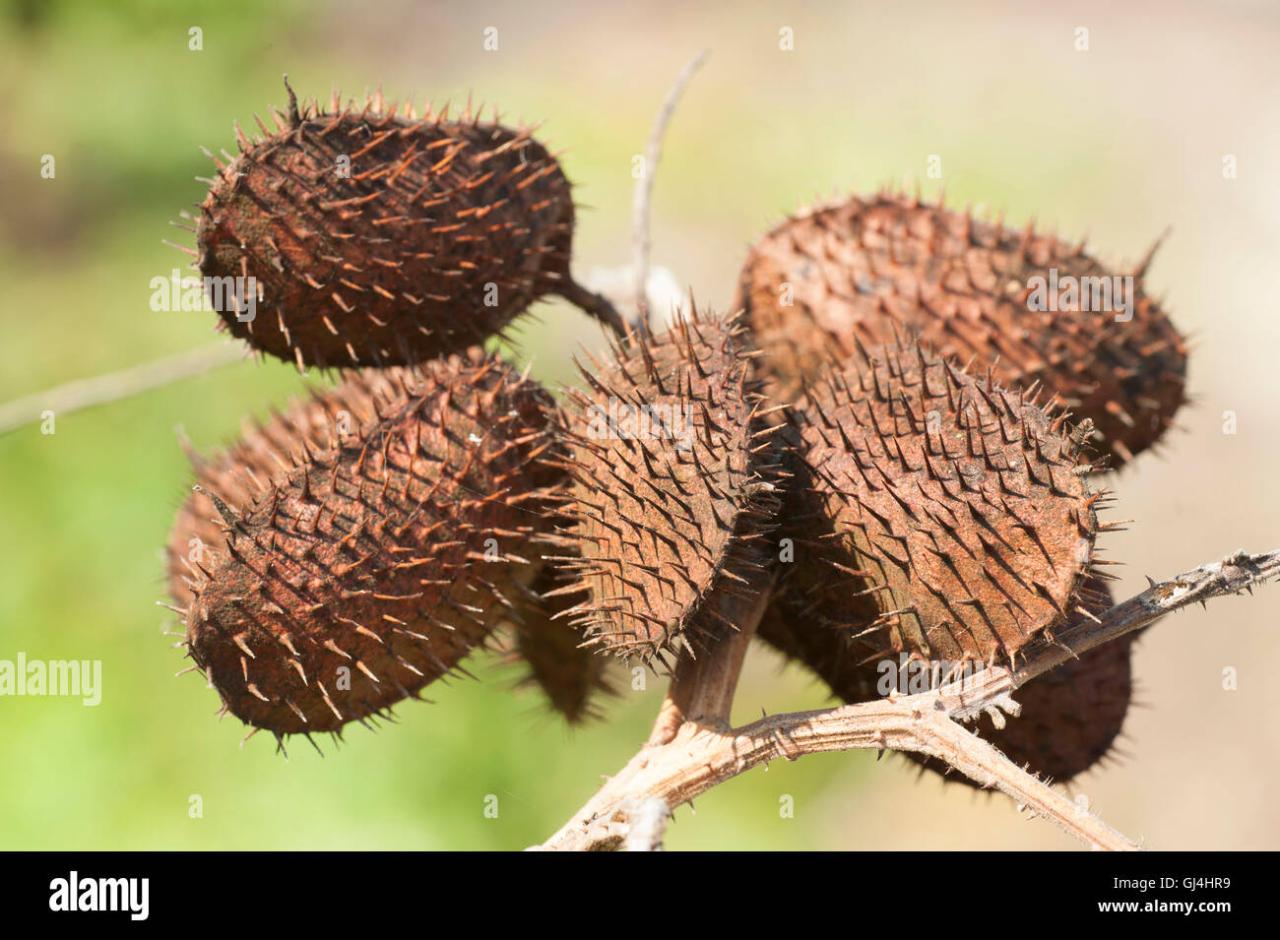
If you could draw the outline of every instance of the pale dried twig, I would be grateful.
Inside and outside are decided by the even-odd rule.
[[[244,359],[249,354],[242,343],[227,341],[212,344],[118,371],[74,381],[0,405],[0,436],[39,420],[47,410],[58,416],[95,406],[114,402],[188,378],[194,377]]]
[[[669,92],[651,130],[643,157],[643,171],[636,182],[633,205],[633,261],[632,266],[635,284],[636,325],[642,331],[647,330],[649,319],[647,288],[650,247],[650,205],[656,169],[661,157],[663,138],[680,98],[692,77],[705,61],[709,53],[705,50],[685,65]]]
[[[1097,622],[1085,621],[1030,650],[1015,668],[994,667],[928,692],[824,710],[770,716],[728,732],[699,721],[686,721],[656,737],[666,743],[648,744],[541,848],[577,850],[612,847],[630,825],[628,809],[655,798],[674,808],[739,774],[777,757],[793,760],[806,754],[867,748],[913,751],[935,757],[984,786],[996,789],[1094,848],[1131,849],[1137,845],[1049,785],[1020,769],[994,747],[957,723],[994,707],[1016,716],[1018,709],[1011,696],[1018,686],[1073,657],[1147,625],[1188,604],[1243,591],[1280,576],[1280,550],[1252,555],[1240,552],[1164,581],[1106,611]]]
[[[624,851],[655,851],[662,848],[662,840],[670,814],[670,810],[665,801],[659,798],[650,798],[639,804],[638,808],[629,813],[630,824],[623,845]]]

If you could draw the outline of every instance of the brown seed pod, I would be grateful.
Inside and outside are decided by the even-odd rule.
[[[553,593],[555,585],[553,570],[546,566],[530,589],[525,589],[515,600],[513,617],[514,649],[510,661],[522,663],[528,672],[521,680],[521,685],[535,685],[541,689],[553,709],[573,726],[587,719],[599,717],[598,701],[601,696],[616,694],[606,675],[608,660],[595,654],[584,643],[584,634],[563,617],[573,604],[565,595]]]
[[[511,128],[470,113],[451,121],[444,112],[417,118],[411,106],[385,105],[380,94],[359,106],[333,98],[327,112],[312,103],[300,111],[291,91],[290,115],[276,115],[276,128],[251,141],[238,131],[240,154],[219,166],[197,220],[198,265],[211,284],[230,285],[216,305],[229,331],[261,350],[296,364],[326,367],[411,364],[466,348],[500,332],[539,297],[557,293],[619,329],[622,323],[607,302],[574,283],[569,266],[575,212],[568,182],[553,156],[525,128]]]
[[[249,724],[278,734],[331,730],[375,714],[450,671],[508,614],[515,589],[531,581],[538,567],[523,556],[561,474],[542,461],[552,447],[547,394],[499,360],[472,349],[466,356],[428,362],[421,370],[395,370],[367,380],[391,390],[373,397],[376,416],[329,450],[307,449],[296,465],[247,505],[235,508],[209,493],[224,524],[221,544],[209,550],[186,615],[188,651],[232,712]]]
[[[756,592],[769,556],[763,542],[775,510],[779,451],[765,415],[739,321],[699,313],[696,308],[660,337],[630,334],[615,352],[615,361],[593,373],[583,368],[590,392],[571,391],[560,422],[569,453],[570,488],[568,542],[576,555],[559,560],[582,575],[575,586],[589,597],[575,608],[576,622],[603,650],[649,662],[685,648],[699,649],[711,639],[735,628],[717,610],[723,598]]]
[[[200,456],[184,444],[196,475],[196,487],[179,508],[167,548],[169,589],[175,604],[185,608],[192,600],[192,579],[203,580],[209,576],[201,567],[206,549],[225,545],[224,524],[218,515],[211,494],[230,506],[246,506],[304,461],[308,448],[319,451],[335,448],[339,439],[376,418],[375,396],[394,399],[400,387],[383,375],[350,373],[342,384],[326,392],[313,391],[312,395],[273,415],[267,422],[246,422],[240,439],[231,447],[210,457]]]
[[[1132,695],[1131,654],[1136,632],[1090,651],[1034,679],[1013,694],[1022,711],[1017,718],[1008,717],[1000,730],[984,712],[973,729],[1017,764],[1042,777],[1065,783],[1099,763],[1110,751],[1122,728]],[[900,660],[863,661],[864,650],[850,636],[855,631],[812,617],[812,611],[803,611],[794,594],[775,597],[760,625],[760,637],[790,658],[803,663],[828,685],[833,695],[847,703],[869,702],[883,696],[890,686],[900,691],[913,674]],[[1083,605],[1096,616],[1112,605],[1108,587],[1093,580],[1081,593]],[[979,786],[962,774],[948,773],[945,763],[906,751],[904,755],[921,766],[944,774],[947,780]]]
[[[788,435],[793,449],[795,509],[787,518],[797,541],[797,563],[786,577],[807,603],[823,605],[833,623],[859,626],[860,640],[871,656],[902,650],[933,661],[1009,661],[1027,642],[1065,622],[1077,604],[1076,594],[1091,569],[1097,525],[1094,506],[1103,494],[1091,494],[1078,464],[1078,442],[1022,393],[1000,388],[988,378],[977,379],[915,344],[885,346],[869,354],[869,365],[829,371],[793,409]]]
[[[876,653],[857,635],[866,623],[849,622],[834,605],[825,604],[800,591],[790,590],[789,579],[784,578],[769,600],[758,626],[757,636],[791,661],[802,663],[827,684],[833,696],[848,704],[872,701],[879,697]]]
[[[1138,635],[1135,631],[1085,653],[1040,676],[1013,693],[1022,710],[1017,718],[1006,718],[1004,728],[996,728],[990,715],[982,714],[973,730],[998,748],[1015,763],[1044,778],[1065,783],[1101,762],[1110,752],[1123,727],[1132,696],[1132,651]],[[1106,585],[1094,584],[1085,606],[1096,615],[1113,605]],[[909,753],[911,760],[934,771],[943,772],[946,768],[936,760]],[[962,774],[951,773],[944,778],[980,786]]]
[[[1114,467],[1158,441],[1185,400],[1186,345],[1160,306],[1144,292],[1143,278],[1150,256],[1126,281],[1075,246],[1028,229],[1019,232],[902,196],[882,195],[809,210],[775,228],[754,246],[740,277],[738,304],[746,308],[751,329],[768,359],[778,394],[787,398],[820,373],[830,355],[854,356],[858,346],[892,342],[902,330],[912,331],[942,355],[992,368],[997,381],[1030,389],[1039,382],[1080,420],[1091,420]]]

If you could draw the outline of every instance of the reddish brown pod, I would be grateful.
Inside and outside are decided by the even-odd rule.
[[[1131,633],[1085,653],[1036,678],[1012,693],[1021,710],[1017,717],[1005,717],[1003,727],[998,729],[990,715],[984,713],[976,722],[975,732],[998,748],[1016,764],[1045,779],[1065,783],[1105,761],[1121,733],[1133,695],[1132,652],[1139,633]],[[1110,592],[1102,585],[1096,585],[1086,606],[1096,615],[1111,606]],[[932,759],[909,753],[910,759],[936,772],[945,772],[945,766]],[[962,774],[950,773],[945,777],[975,787],[980,786]]]
[[[885,346],[870,353],[869,364],[828,371],[794,407],[788,433],[793,452],[794,508],[787,513],[787,527],[796,539],[794,566],[783,564],[785,591],[800,594],[800,604],[820,607],[832,623],[858,627],[859,641],[874,656],[903,651],[932,661],[1010,661],[1025,644],[1065,623],[1079,603],[1077,593],[1093,566],[1099,493],[1091,493],[1079,461],[1077,440],[1024,394],[971,375],[915,344]]]
[[[1018,765],[1043,778],[1065,783],[1099,764],[1109,755],[1123,728],[1133,692],[1131,657],[1136,633],[1098,647],[1034,679],[1012,694],[1021,709],[1018,717],[1006,716],[1002,729],[984,712],[973,729]],[[794,594],[774,599],[760,625],[760,637],[791,659],[807,666],[828,686],[833,696],[847,703],[869,702],[895,691],[905,695],[923,689],[915,687],[922,682],[932,688],[945,674],[913,671],[931,665],[900,657],[864,661],[865,650],[854,637],[857,629],[813,617],[814,611],[803,611]],[[1092,580],[1081,592],[1083,606],[1095,616],[1112,606],[1110,593],[1105,584]],[[921,766],[945,775],[947,780],[979,786],[961,773],[948,773],[944,763],[907,751],[906,756]],[[1072,620],[1079,622],[1087,615],[1078,612]]]
[[[575,553],[558,561],[581,576],[575,585],[588,595],[574,610],[575,619],[602,650],[651,662],[686,648],[695,649],[737,627],[719,612],[726,598],[756,593],[770,557],[765,541],[775,511],[779,452],[751,366],[751,356],[739,320],[691,311],[660,336],[629,334],[615,351],[614,361],[583,372],[590,390],[570,392],[560,423],[568,451],[571,481],[566,542]]]
[[[537,574],[528,543],[540,527],[560,473],[542,461],[554,446],[548,422],[551,400],[540,388],[497,359],[473,350],[466,356],[428,362],[419,370],[395,370],[373,378],[372,419],[327,449],[303,448],[296,465],[244,506],[213,500],[222,521],[222,542],[207,552],[186,615],[189,654],[221,695],[228,710],[250,725],[280,734],[329,730],[374,715],[450,671],[512,610],[512,597]]]
[[[590,650],[582,631],[569,622],[565,615],[573,605],[573,600],[564,594],[556,594],[553,569],[546,567],[531,588],[523,590],[516,599],[513,614],[514,647],[510,660],[521,665],[525,672],[519,684],[539,688],[552,709],[571,725],[577,725],[588,719],[599,717],[601,699],[615,694],[607,676],[608,660]]]
[[[461,350],[497,334],[540,297],[557,293],[620,329],[618,316],[603,299],[578,286],[569,273],[575,211],[568,182],[552,154],[525,128],[512,128],[469,112],[454,120],[444,112],[417,117],[411,105],[385,104],[380,94],[360,104],[342,104],[336,94],[324,112],[313,102],[300,110],[290,90],[290,112],[255,140],[238,133],[240,153],[219,166],[197,218],[198,265],[210,284],[225,285],[219,310],[226,327],[258,349],[299,365],[330,367],[410,364]]]
[[[339,440],[376,418],[376,397],[394,398],[400,388],[393,379],[372,372],[349,374],[340,386],[325,392],[316,391],[265,422],[246,422],[239,440],[220,452],[205,458],[186,447],[196,476],[195,487],[179,508],[167,548],[169,589],[175,604],[186,607],[191,599],[192,579],[203,580],[209,576],[203,568],[206,549],[223,546],[225,523],[217,513],[213,496],[230,506],[248,506],[254,499],[268,492],[270,486],[307,460],[309,453],[335,448]]]
[[[817,377],[829,355],[852,357],[859,346],[891,342],[906,329],[943,355],[993,369],[998,382],[1023,388],[1042,386],[1080,420],[1091,419],[1112,466],[1122,465],[1160,439],[1185,399],[1187,345],[1158,303],[1145,293],[1146,262],[1127,275],[1109,270],[1078,246],[1032,230],[1013,230],[904,196],[881,194],[806,211],[775,228],[753,247],[740,277],[739,298],[781,394],[788,396]]]

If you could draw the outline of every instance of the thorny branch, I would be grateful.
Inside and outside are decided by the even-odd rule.
[[[1020,709],[1012,697],[1018,687],[1071,658],[1149,624],[1189,604],[1244,591],[1280,576],[1279,549],[1254,555],[1239,552],[1164,581],[1106,611],[1096,622],[1086,621],[1056,635],[1055,641],[1038,644],[1014,667],[995,666],[928,692],[823,710],[769,716],[740,728],[724,730],[700,721],[686,720],[670,729],[670,693],[651,741],[540,849],[611,850],[632,842],[632,833],[641,822],[635,807],[677,806],[738,775],[777,757],[794,760],[806,754],[867,748],[913,751],[938,758],[983,786],[1000,790],[1033,814],[1043,816],[1095,849],[1137,849],[1133,842],[1047,784],[1026,772],[960,724],[991,708],[1015,717]],[[642,824],[651,832],[653,822],[646,816]]]

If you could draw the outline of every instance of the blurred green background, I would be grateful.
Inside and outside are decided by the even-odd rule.
[[[1132,531],[1106,538],[1109,556],[1129,562],[1119,593],[1242,547],[1257,551],[1280,543],[1280,502],[1276,496],[1279,325],[1273,307],[1280,171],[1280,15],[1273,4],[973,4],[546,4],[6,0],[0,10],[0,402],[214,341],[211,322],[201,314],[151,312],[149,282],[188,260],[160,241],[191,242],[168,222],[200,199],[208,163],[197,147],[233,147],[232,123],[285,104],[282,71],[303,96],[384,88],[389,97],[498,103],[505,115],[541,122],[586,205],[577,236],[577,269],[614,268],[628,261],[632,162],[675,73],[700,48],[712,53],[673,121],[655,191],[654,260],[714,307],[727,305],[747,243],[788,211],[816,198],[906,181],[1020,223],[1033,216],[1118,264],[1136,260],[1167,225],[1174,229],[1150,276],[1195,347],[1190,376],[1196,401],[1167,447],[1112,482]],[[214,720],[216,698],[171,647],[174,617],[152,604],[164,595],[161,546],[190,481],[175,428],[205,449],[232,439],[243,417],[285,402],[303,386],[291,367],[245,362],[120,403],[58,417],[54,435],[31,426],[0,438],[0,656],[103,661],[102,705],[52,698],[0,698],[0,848],[400,848],[518,849],[547,837],[637,748],[659,704],[660,682],[607,704],[607,720],[570,732],[494,661],[475,661],[480,680],[432,690],[435,704],[398,708],[399,724],[374,735],[358,727],[322,758],[299,740],[283,758],[264,734],[239,747],[240,723]],[[1280,847],[1280,822],[1266,793],[1280,768],[1279,590],[1182,614],[1144,639],[1137,658],[1144,706],[1130,713],[1123,759],[1076,786],[1112,824],[1158,848]],[[781,762],[731,782],[679,811],[666,843],[672,848],[1070,847],[1073,843],[1007,805],[864,753]],[[511,354],[551,385],[568,379],[573,344],[600,347],[600,332],[576,311],[546,303],[525,321]],[[738,700],[739,718],[822,703],[809,678],[756,650]],[[943,180],[924,179],[931,154],[942,158]],[[40,178],[42,155],[56,157],[56,178]],[[1238,671],[1238,689],[1223,690],[1223,669]],[[498,50],[483,48],[485,28],[497,28]],[[191,28],[202,30],[202,50],[188,48]],[[1222,433],[1228,410],[1239,432]],[[1228,154],[1240,172],[1223,177]]]

